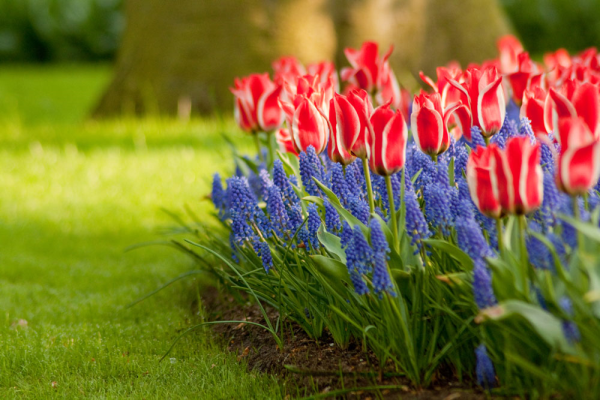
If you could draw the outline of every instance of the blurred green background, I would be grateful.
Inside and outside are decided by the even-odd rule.
[[[125,19],[122,10],[123,0],[0,0],[0,62],[28,62],[89,61],[110,60],[114,58],[125,23]],[[600,0],[499,0],[517,34],[531,53],[538,54],[561,47],[576,51],[600,43]]]

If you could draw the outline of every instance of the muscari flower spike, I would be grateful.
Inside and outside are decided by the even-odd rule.
[[[425,200],[425,215],[426,219],[434,229],[439,228],[445,236],[450,235],[450,229],[453,224],[453,218],[450,205],[450,188],[443,185],[438,182],[426,184],[423,190],[423,196]]]
[[[352,228],[347,221],[344,220],[342,224],[342,231],[340,235],[341,243],[342,248],[345,249],[352,242],[353,238],[353,232]]]
[[[328,232],[336,232],[340,231],[342,227],[339,215],[335,207],[326,199],[324,200],[325,216],[325,225]]]
[[[522,119],[521,117],[520,123],[519,134],[522,136],[526,136],[531,140],[529,141],[533,144],[537,141],[534,133],[531,127],[531,122],[527,117],[523,117]]]
[[[475,350],[476,360],[476,373],[478,384],[482,387],[486,389],[490,389],[494,387],[496,383],[495,374],[495,370],[492,362],[487,353],[487,349],[484,344],[480,344]]]
[[[411,245],[418,246],[415,255],[422,246],[422,240],[431,236],[428,225],[419,206],[415,192],[413,188],[411,180],[409,176],[405,174],[405,189],[404,198],[406,213],[406,229],[407,233],[411,238]]]
[[[459,248],[469,255],[474,260],[484,260],[485,257],[489,257],[495,255],[486,240],[479,225],[474,218],[457,218],[455,225],[457,236],[457,240]]]
[[[466,170],[466,166],[469,158],[469,154],[464,143],[456,143],[455,149],[454,170],[455,181],[463,176]]]
[[[473,279],[473,292],[475,301],[479,309],[484,309],[496,305],[497,301],[493,290],[490,271],[486,268],[485,263],[486,262],[481,259],[474,260]]]
[[[263,266],[266,272],[268,273],[269,271],[273,266],[273,261],[271,251],[269,245],[265,242],[261,242],[260,247],[260,255]]]
[[[282,197],[279,187],[273,185],[268,188],[267,203],[267,211],[270,217],[271,224],[278,237],[282,237],[285,232],[289,229],[289,218]]]
[[[333,192],[338,198],[341,204],[345,206],[347,205],[350,194],[351,193],[348,187],[346,179],[344,175],[342,164],[336,163],[331,166],[331,188]]]
[[[307,224],[308,232],[308,243],[312,251],[316,251],[320,248],[320,244],[317,237],[317,233],[321,222],[317,206],[313,203],[312,203],[307,206],[308,218]]]
[[[562,321],[562,328],[566,339],[572,344],[581,341],[581,335],[579,330],[577,326],[573,321],[566,319]],[[559,300],[559,305],[563,312],[571,319],[574,315],[571,299],[565,296]]]
[[[217,172],[213,176],[212,188],[211,193],[211,199],[215,207],[218,211],[220,216],[221,216],[224,205],[226,195],[222,185],[221,177]]]
[[[387,266],[388,255],[390,251],[386,238],[377,219],[372,219],[370,224],[371,232],[371,243],[374,255],[374,265],[372,282],[376,294],[380,294],[386,292],[393,296],[396,295],[393,289],[393,285],[389,273]]]
[[[357,195],[352,195],[349,199],[348,206],[350,213],[365,225],[368,224],[370,213],[369,205]]]
[[[482,135],[481,129],[477,126],[473,126],[471,129],[471,142],[466,142],[467,145],[473,149],[476,149],[478,145],[479,146],[486,147],[485,141]]]
[[[316,183],[314,179],[318,180],[319,182],[323,182],[323,177],[321,173],[323,168],[313,147],[309,146],[306,152],[301,152],[299,156],[299,167],[303,186],[308,194],[320,197],[322,196],[321,191]]]
[[[299,199],[290,182],[291,180],[287,176],[284,170],[282,162],[278,159],[275,159],[273,167],[273,182],[279,189],[286,204],[290,205],[299,203]]]
[[[260,184],[260,192],[262,199],[266,201],[268,198],[268,193],[269,187],[273,186],[273,182],[270,177],[269,172],[265,169],[261,169],[258,176]]]
[[[357,226],[351,231],[353,232],[352,239],[345,250],[347,267],[356,293],[360,295],[368,293],[368,288],[365,283],[362,276],[371,271],[373,260],[373,251],[364,236],[359,226]]]

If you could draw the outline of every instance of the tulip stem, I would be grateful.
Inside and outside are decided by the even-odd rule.
[[[577,221],[581,220],[580,211],[578,203],[578,199],[577,196],[572,196],[573,206],[573,215],[574,219],[579,220]],[[581,233],[578,229],[577,231],[577,235],[578,247],[580,250],[583,245],[583,238]]]
[[[490,137],[484,136],[483,137],[487,148],[489,146],[490,142]]]
[[[389,215],[392,222],[392,232],[394,243],[394,248],[399,252],[399,242],[398,233],[397,220],[395,210],[393,190],[390,175],[385,176],[386,187],[388,195],[389,209]]]
[[[363,158],[362,161],[364,174],[367,187],[367,192],[370,211],[370,213],[374,213],[374,202],[373,195],[372,186],[369,167],[367,158]]]
[[[436,154],[432,155],[431,154],[432,161],[437,164],[438,159],[438,155]]]
[[[496,218],[497,240],[499,253],[501,254],[503,250],[503,236],[502,221],[500,217]]]
[[[523,270],[522,271],[522,277],[523,291],[527,297],[528,291],[528,283],[527,279],[529,274],[529,262],[526,243],[526,236],[527,224],[525,215],[520,215],[516,218],[518,218],[520,234],[520,242],[521,262]]]
[[[268,152],[269,156],[268,165],[268,170],[274,164],[275,158],[275,154],[273,144],[272,132],[267,132],[266,134],[267,138]]]
[[[253,135],[255,143],[259,158],[260,161],[263,162],[265,161],[261,149],[260,141],[259,137],[258,132],[257,132],[253,134]]]

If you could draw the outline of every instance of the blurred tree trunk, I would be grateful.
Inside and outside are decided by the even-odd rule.
[[[298,55],[304,62],[333,58],[336,45],[335,30],[324,6],[326,0],[179,0],[174,2],[163,0],[127,0],[125,7],[127,25],[117,59],[114,76],[94,112],[95,116],[128,113],[140,114],[149,112],[176,113],[179,104],[185,104],[196,112],[207,112],[217,107],[231,107],[233,100],[228,88],[233,84],[234,77],[268,70],[273,59],[282,54]]]
[[[498,36],[507,32],[507,25],[496,0],[207,0],[181,0],[174,2],[163,0],[126,0],[127,25],[117,59],[114,77],[94,111],[95,116],[129,113],[141,114],[155,112],[175,114],[180,109],[205,113],[217,108],[227,109],[231,107],[232,97],[228,90],[235,76],[270,70],[270,62],[280,55],[294,55],[304,62],[332,59],[340,67],[348,64],[342,51],[346,47],[359,47],[364,40],[378,40],[384,53],[391,43],[395,46],[392,64],[401,82],[407,82],[420,68],[431,74],[437,66],[456,58],[465,66],[468,61],[478,61],[495,56],[495,41]]]

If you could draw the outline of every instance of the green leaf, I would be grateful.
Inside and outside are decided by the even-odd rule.
[[[497,307],[487,309],[482,311],[482,315],[488,320],[499,322],[512,318],[521,317],[526,320],[538,335],[549,345],[554,349],[563,351],[571,354],[575,353],[573,347],[569,344],[564,335],[561,320],[548,312],[538,307],[519,300],[509,300],[502,303]]]
[[[310,257],[314,262],[316,272],[320,273],[339,294],[343,296],[347,296],[347,289],[344,283],[351,285],[350,277],[348,273],[347,268],[344,263],[334,259],[320,255],[311,255]]]
[[[317,233],[317,236],[319,240],[329,253],[334,254],[342,263],[346,264],[346,257],[345,252],[342,248],[341,243],[341,239],[335,235],[328,232],[324,230],[323,225],[321,225]]]
[[[459,248],[451,243],[444,240],[432,239],[425,239],[424,242],[432,247],[439,249],[445,252],[460,263],[464,267],[469,271],[472,271],[474,266],[472,259],[464,252]]]
[[[595,241],[600,243],[600,229],[592,224],[580,221],[569,216],[562,214],[558,214],[558,217],[568,223],[574,227],[586,236]]]

